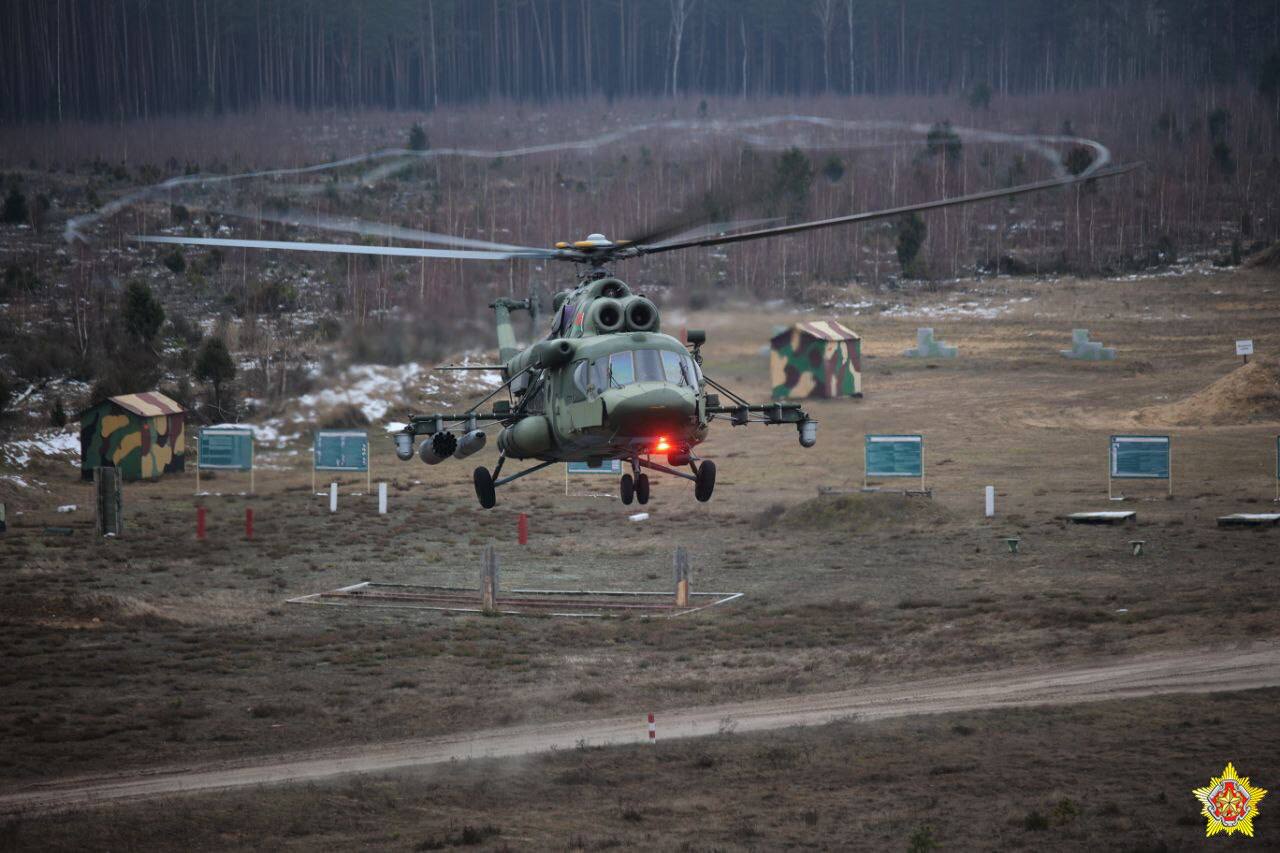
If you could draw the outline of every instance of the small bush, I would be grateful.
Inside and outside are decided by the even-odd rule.
[[[1023,824],[1025,830],[1030,831],[1046,831],[1049,827],[1049,819],[1038,811],[1033,809],[1024,817]]]
[[[162,261],[165,267],[175,274],[182,273],[187,267],[184,255],[180,249],[176,248],[163,257]]]
[[[28,221],[29,212],[26,197],[16,185],[11,187],[5,198],[0,218],[5,224],[21,224]]]
[[[429,142],[427,134],[425,130],[420,123],[415,123],[410,130],[408,140],[408,149],[415,151],[424,151],[429,149]]]
[[[68,418],[61,396],[59,395],[54,397],[49,416],[49,421],[51,426],[60,428],[66,425]]]
[[[962,142],[959,136],[953,129],[949,120],[934,124],[926,136],[927,153],[931,157],[944,154],[949,161],[956,162],[960,159],[963,149]]]
[[[360,408],[353,404],[348,403],[336,407],[323,417],[320,423],[322,428],[331,429],[355,428],[368,426],[370,422],[368,418]]]
[[[1077,145],[1072,147],[1066,154],[1063,161],[1066,168],[1072,175],[1080,175],[1094,162],[1094,152],[1086,146]]]
[[[825,162],[822,167],[822,173],[827,180],[833,184],[839,182],[845,173],[845,166],[842,160],[835,155],[831,155]]]
[[[896,252],[904,277],[916,275],[918,271],[917,263],[919,254],[927,235],[926,224],[917,212],[901,218],[898,225]]]
[[[913,832],[908,841],[907,849],[908,853],[928,853],[938,848],[939,844],[933,835],[932,828],[926,825],[918,828]]]
[[[969,92],[967,98],[969,104],[972,108],[985,110],[989,108],[992,95],[992,90],[989,84],[984,81],[980,81]]]

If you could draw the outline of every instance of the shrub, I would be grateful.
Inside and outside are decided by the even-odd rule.
[[[989,84],[985,81],[981,81],[972,88],[968,94],[967,99],[970,106],[975,109],[989,109],[992,94],[992,90]]]
[[[1210,139],[1216,142],[1220,142],[1224,141],[1230,126],[1230,112],[1224,108],[1217,108],[1210,113],[1208,117],[1207,124]]]
[[[137,343],[148,345],[154,340],[164,323],[165,315],[163,307],[155,297],[147,284],[141,281],[133,280],[127,285],[122,313],[122,318],[127,332]]]
[[[1077,145],[1068,150],[1064,158],[1064,167],[1073,175],[1080,175],[1094,162],[1094,152],[1086,146]]]
[[[0,218],[4,223],[13,224],[21,224],[28,221],[29,212],[26,197],[15,184],[10,189],[5,198]]]
[[[424,151],[429,149],[429,140],[426,132],[420,123],[415,123],[410,130],[408,140],[408,149],[415,151]]]
[[[930,157],[943,153],[950,162],[957,162],[962,154],[962,142],[959,136],[953,129],[950,121],[944,121],[935,124],[930,130],[926,137],[927,152]]]
[[[49,415],[49,421],[51,426],[61,428],[67,424],[68,418],[62,399],[60,395],[56,395],[53,400]]]
[[[898,225],[896,253],[904,276],[915,275],[918,256],[926,237],[927,231],[925,223],[917,212],[901,218]]]
[[[184,224],[190,221],[190,213],[187,207],[182,204],[171,204],[170,210],[172,223],[176,225]]]
[[[907,853],[928,853],[938,848],[939,844],[934,837],[930,826],[925,825],[918,828],[913,832],[908,841]]]
[[[1033,809],[1024,817],[1023,824],[1025,830],[1030,831],[1046,831],[1049,827],[1049,819],[1038,811]]]
[[[1219,141],[1214,144],[1212,151],[1212,156],[1215,164],[1221,173],[1225,176],[1230,176],[1234,174],[1236,170],[1236,162],[1229,146],[1225,141]]]
[[[841,159],[835,155],[831,155],[825,162],[822,168],[822,173],[830,183],[837,183],[843,176],[845,172],[845,165]]]
[[[329,429],[356,428],[370,425],[369,419],[359,407],[350,403],[339,406],[330,411],[322,420],[320,424],[322,428]]]
[[[778,157],[775,165],[774,188],[777,197],[785,203],[787,216],[798,217],[803,212],[808,200],[813,174],[809,158],[797,148],[792,148]]]
[[[165,267],[175,274],[182,273],[186,268],[186,260],[180,248],[174,248],[171,252],[165,255],[162,260]]]

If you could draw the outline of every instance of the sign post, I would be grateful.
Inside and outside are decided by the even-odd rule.
[[[885,435],[867,434],[864,440],[864,489],[871,478],[902,477],[920,477],[921,492],[925,491],[925,480],[923,436],[919,434]]]
[[[250,494],[255,493],[254,469],[254,435],[251,427],[229,426],[205,428],[200,432],[197,445],[197,495],[200,489],[200,473],[201,469],[248,471],[250,475]]]
[[[354,430],[320,430],[315,433],[313,452],[313,495],[316,488],[316,470],[362,472],[366,474],[366,491],[371,491],[371,471],[368,436],[367,432]]]
[[[1110,442],[1108,472],[1108,497],[1112,500],[1116,499],[1113,494],[1113,479],[1162,479],[1168,482],[1168,494],[1172,496],[1171,440],[1169,436],[1111,435]]]
[[[1243,357],[1243,363],[1247,365],[1249,355],[1252,355],[1254,351],[1252,339],[1245,339],[1235,341],[1236,350],[1236,354]]]
[[[569,497],[569,474],[611,475],[620,476],[622,472],[622,461],[617,459],[605,460],[599,467],[591,467],[587,461],[572,461],[567,463],[565,467],[565,495]]]

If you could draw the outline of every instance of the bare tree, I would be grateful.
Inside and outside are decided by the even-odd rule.
[[[692,12],[698,0],[670,0],[671,14],[671,32],[670,41],[672,49],[671,84],[670,93],[673,97],[679,92],[679,70],[684,34],[688,19]]]
[[[823,75],[823,91],[828,93],[831,89],[830,49],[831,45],[831,31],[834,18],[835,0],[815,0],[814,13],[819,22],[822,45]]]

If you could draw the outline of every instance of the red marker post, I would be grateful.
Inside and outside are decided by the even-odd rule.
[[[648,731],[650,744],[656,745],[656,726],[654,712],[649,712],[648,717]]]
[[[197,507],[196,530],[196,538],[204,541],[206,532],[206,508],[202,506]]]
[[[254,520],[253,510],[251,507],[247,507],[245,511],[245,533],[246,539],[253,540]]]
[[[518,517],[518,544],[527,546],[529,529],[528,522],[528,516],[524,513],[520,513]]]

